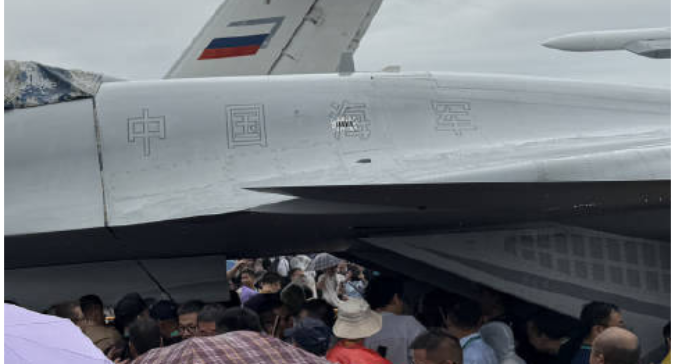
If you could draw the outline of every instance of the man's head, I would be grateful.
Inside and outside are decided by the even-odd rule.
[[[438,307],[440,316],[448,332],[455,337],[461,338],[475,332],[479,329],[481,323],[482,315],[481,307],[477,302],[462,296],[454,294],[448,294],[446,298]]]
[[[542,310],[536,314],[527,321],[527,333],[529,343],[539,352],[551,355],[557,355],[563,342],[565,342],[569,335],[575,328],[577,324],[576,320],[568,316],[564,315],[548,310]]]
[[[185,303],[180,306],[177,311],[180,334],[183,340],[196,336],[198,331],[198,314],[204,306],[204,302],[197,300],[193,300]]]
[[[223,305],[219,304],[206,304],[203,308],[198,315],[198,336],[204,337],[205,336],[212,336],[219,335],[225,332],[217,329],[217,324],[224,316],[226,309]]]
[[[178,328],[177,306],[173,301],[163,300],[154,304],[150,310],[150,316],[157,321],[162,337],[166,343],[176,340],[180,335]]]
[[[159,326],[154,319],[141,317],[135,320],[129,327],[129,348],[132,358],[134,359],[152,349],[162,346],[162,341]]]
[[[436,328],[432,328],[428,331],[418,336],[412,343],[410,348],[413,352],[414,364],[462,364],[463,360],[462,349],[458,339],[444,330]]]
[[[289,275],[290,280],[294,282],[295,281],[299,279],[300,277],[304,276],[304,271],[300,268],[292,268],[289,272],[288,277]]]
[[[401,280],[393,278],[382,277],[378,277],[370,281],[366,289],[364,297],[373,310],[390,312],[396,314],[402,314],[404,305],[402,300],[403,292],[403,284]]]
[[[128,326],[138,318],[141,317],[149,318],[149,311],[142,297],[137,293],[129,293],[120,300],[117,303],[114,308],[115,318],[115,325],[120,332],[124,334],[128,334]]]
[[[640,356],[640,346],[637,336],[625,329],[618,327],[609,327],[602,331],[595,339],[592,346],[592,351],[590,359],[590,364],[638,364]]]
[[[260,320],[257,314],[252,310],[245,308],[236,307],[234,308],[230,308],[225,311],[222,317],[217,323],[217,330],[220,332],[247,331],[261,332]]]
[[[53,311],[50,309],[53,313],[56,316],[69,319],[76,325],[79,325],[84,318],[82,311],[78,303],[74,302],[68,301],[53,306]]]
[[[312,299],[305,302],[300,312],[300,318],[304,318],[308,317],[320,320],[326,324],[326,326],[331,327],[334,325],[336,319],[334,309],[332,306],[325,301],[321,299]]]
[[[240,276],[242,285],[252,289],[254,289],[255,281],[255,272],[250,269],[246,269],[241,272]]]
[[[282,286],[282,277],[278,274],[273,272],[269,272],[264,274],[264,275],[260,281],[261,287],[261,293],[277,293],[281,290]]]
[[[259,317],[261,328],[262,326],[263,331],[271,335],[274,333],[275,325],[284,324],[285,322],[286,316],[289,316],[287,310],[284,310],[283,303],[278,297],[273,297],[260,304],[256,310]]]
[[[88,321],[98,325],[105,325],[105,317],[103,311],[103,305],[102,301],[98,296],[94,295],[86,295],[79,298],[79,304],[85,319]]]
[[[296,282],[288,284],[281,292],[280,298],[283,303],[287,308],[291,316],[298,316],[303,306],[306,301],[308,296],[304,286]]]
[[[344,274],[345,276],[348,270],[348,263],[342,259],[337,266],[337,273]]]
[[[621,312],[617,306],[609,303],[599,302],[592,302],[585,305],[582,310],[580,318],[581,324],[588,332],[586,339],[587,341],[592,342],[601,332],[610,327],[624,327],[624,323]]]

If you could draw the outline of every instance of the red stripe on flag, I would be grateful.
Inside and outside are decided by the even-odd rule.
[[[252,45],[250,46],[246,46],[226,48],[214,49],[205,49],[201,55],[198,60],[223,58],[232,57],[253,55],[256,54],[260,47],[260,45]]]

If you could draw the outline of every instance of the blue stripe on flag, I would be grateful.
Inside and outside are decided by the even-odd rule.
[[[237,37],[217,38],[212,40],[206,49],[215,49],[236,47],[245,46],[261,45],[265,40],[269,34],[261,34],[257,35],[245,36]]]

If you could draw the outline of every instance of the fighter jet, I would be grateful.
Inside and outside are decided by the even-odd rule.
[[[381,1],[296,1],[230,0],[222,5],[162,81],[122,81],[84,72],[73,72],[33,63],[6,63],[5,140],[5,255],[6,295],[33,306],[96,291],[110,301],[131,290],[151,292],[156,283],[179,300],[203,294],[206,282],[223,282],[222,257],[253,257],[317,251],[341,252],[454,291],[458,280],[474,281],[573,316],[589,300],[606,300],[620,305],[644,343],[657,343],[661,325],[669,317],[670,285],[670,91],[665,89],[517,76],[423,72],[354,73],[350,59]]]

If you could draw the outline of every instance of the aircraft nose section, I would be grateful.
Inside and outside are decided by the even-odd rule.
[[[542,45],[548,48],[569,51],[587,51],[593,49],[593,42],[591,37],[587,37],[581,34],[570,34],[572,35],[567,35],[556,37],[551,38],[543,42]]]
[[[549,39],[543,43],[543,46],[547,48],[560,50],[561,51],[577,51],[579,47],[578,46],[579,39],[575,36],[565,36],[563,37],[557,37]]]

